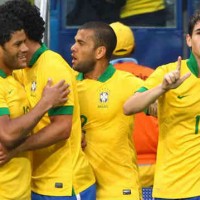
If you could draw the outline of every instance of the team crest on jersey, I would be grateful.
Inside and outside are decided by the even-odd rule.
[[[109,97],[108,92],[103,92],[101,93],[100,94],[100,102],[104,103],[108,101],[108,95]]]
[[[37,87],[37,85],[36,81],[33,81],[31,87],[31,91],[35,91]]]
[[[108,107],[109,97],[110,91],[108,89],[104,88],[102,88],[99,92],[99,103],[98,107],[101,108],[107,108]]]

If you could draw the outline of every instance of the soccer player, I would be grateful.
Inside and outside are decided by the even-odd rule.
[[[158,67],[148,79],[142,88],[125,103],[124,108],[124,112],[127,114],[131,114],[139,111],[145,108],[149,103],[158,99],[159,138],[155,176],[154,182],[153,195],[156,199],[200,199],[200,162],[199,158],[200,152],[200,132],[199,128],[200,110],[200,97],[199,93],[200,79],[200,52],[199,48],[200,44],[200,11],[197,11],[189,21],[188,30],[186,37],[187,46],[191,48],[191,54],[189,59],[181,61],[181,57],[179,57],[177,62],[171,63]]]
[[[88,22],[80,27],[75,37],[75,42],[71,48],[72,54],[72,65],[74,69],[80,72],[77,77],[78,94],[79,96],[83,133],[84,131],[87,144],[85,148],[85,152],[94,171],[97,181],[97,200],[117,200],[140,199],[140,190],[138,174],[138,169],[136,163],[136,155],[134,146],[132,140],[133,116],[124,116],[123,111],[123,105],[126,99],[129,97],[142,85],[143,81],[129,73],[116,70],[109,62],[116,45],[116,35],[110,26],[102,22]]]
[[[24,85],[31,107],[35,106],[41,96],[42,90],[44,88],[47,78],[51,77],[55,83],[64,78],[70,86],[70,92],[68,96],[68,100],[66,104],[58,108],[49,110],[47,114],[43,117],[34,129],[34,134],[26,139],[15,151],[17,152],[33,150],[32,196],[32,200],[44,199],[53,200],[69,199],[96,200],[96,195],[95,178],[92,169],[81,148],[81,125],[76,82],[73,70],[60,55],[48,49],[41,41],[44,31],[44,21],[40,15],[39,9],[26,0],[12,0],[5,3],[3,8],[0,12],[8,12],[13,14],[19,18],[24,24],[24,28],[27,37],[26,44],[30,50],[27,56],[28,60],[28,67],[20,72],[16,72],[16,77]]]
[[[0,142],[1,148],[7,149],[5,148],[11,149],[15,147],[25,140],[31,132],[34,127],[42,117],[50,108],[66,101],[66,95],[65,86],[63,81],[56,85],[51,87],[51,81],[49,81],[44,91],[40,101],[31,109],[23,86],[12,76],[13,69],[18,69],[26,67],[26,57],[28,49],[25,43],[26,36],[23,27],[23,23],[8,13],[4,14],[0,13],[0,87]],[[31,156],[29,152],[22,152],[17,157],[12,159],[4,165],[0,165],[0,200],[30,200],[31,161],[30,160]]]

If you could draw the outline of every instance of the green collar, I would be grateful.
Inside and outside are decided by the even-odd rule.
[[[5,78],[7,77],[7,75],[4,71],[0,69],[0,77]]]
[[[105,71],[98,79],[99,82],[103,82],[107,81],[111,76],[112,78],[112,76],[116,70],[112,64],[109,64],[109,65]],[[81,80],[80,81],[84,79],[84,74],[83,73],[79,73],[77,77],[77,80]]]
[[[198,77],[198,65],[196,60],[195,57],[191,51],[191,53],[190,57],[187,61],[187,65],[191,72],[197,77]]]
[[[40,56],[41,54],[47,50],[48,50],[48,49],[44,43],[42,43],[41,47],[34,53],[29,63],[29,67],[32,67]]]

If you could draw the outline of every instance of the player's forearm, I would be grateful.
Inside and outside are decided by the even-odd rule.
[[[129,115],[144,111],[145,109],[149,107],[149,105],[156,101],[160,96],[166,92],[161,86],[161,85],[158,86],[150,90],[148,90],[144,92],[139,93],[139,92],[136,93],[126,101],[123,107],[125,116],[126,115]]]
[[[17,145],[23,141],[31,131],[37,124],[43,116],[48,110],[51,107],[47,102],[43,101],[39,101],[39,102],[31,111],[24,115],[20,117],[13,119],[9,119],[9,121],[5,124],[4,128],[1,128],[1,141],[6,147],[11,148],[15,147]]]
[[[71,122],[67,123],[68,122],[64,121],[60,123],[54,123],[50,124],[42,129],[38,132],[37,133],[27,137],[25,141],[15,149],[17,150],[15,151],[20,152],[32,150],[35,150],[47,147],[57,143],[61,141],[64,141],[69,138],[71,130]]]

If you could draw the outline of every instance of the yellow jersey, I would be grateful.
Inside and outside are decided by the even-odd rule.
[[[186,198],[200,196],[200,162],[199,158],[200,152],[200,132],[199,128],[200,110],[200,95],[198,95],[199,91],[200,80],[195,71],[198,71],[197,65],[193,55],[192,54],[189,60],[182,60],[181,65],[181,76],[191,71],[191,76],[182,83],[178,88],[170,90],[163,95],[159,97],[158,102],[159,137],[155,177],[154,181],[153,196],[159,198],[166,198],[173,199]],[[158,67],[146,81],[143,88],[150,89],[161,83],[165,74],[177,68],[177,62]]]
[[[81,148],[81,126],[79,106],[74,71],[59,54],[47,49],[47,47],[43,44],[40,49],[37,50],[30,61],[31,67],[24,69],[21,74],[18,71],[17,77],[23,82],[32,108],[35,106],[41,97],[42,92],[47,82],[48,78],[52,78],[53,82],[56,83],[61,80],[65,79],[70,86],[70,92],[68,96],[68,100],[64,106],[52,109],[45,115],[34,129],[34,133],[36,133],[41,129],[50,124],[50,120],[48,116],[62,114],[69,115],[73,115],[71,135],[68,140],[59,142],[49,147],[33,151],[33,164],[32,185],[32,189],[35,193],[52,196],[71,196],[74,192],[77,194],[81,192],[90,186],[95,183],[95,178],[92,170]]]
[[[30,154],[27,152],[23,152],[16,157],[12,158],[9,162],[2,166],[0,166],[0,200],[9,200],[11,199],[16,200],[30,200],[30,191],[31,171]],[[25,91],[22,85],[11,76],[7,76],[1,69],[0,72],[0,116],[9,115],[11,119],[18,117],[28,112],[30,107],[27,98]]]
[[[109,65],[106,71],[100,76],[98,80],[84,79],[82,72],[77,76],[78,96],[79,94],[82,125],[85,133],[87,144],[85,152],[94,171],[97,181],[97,200],[103,199],[116,200],[130,200],[134,199],[136,200],[140,198],[140,187],[138,177],[138,169],[136,163],[136,154],[132,139],[133,116],[127,116],[123,114],[123,104],[134,92],[138,88],[142,85],[143,81],[129,73],[117,70],[111,65]]]

